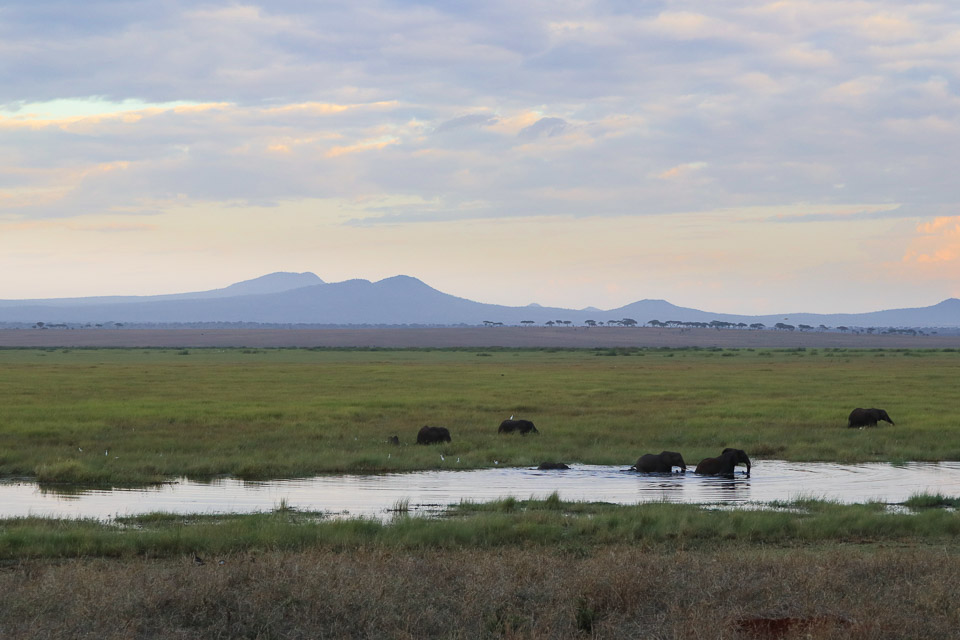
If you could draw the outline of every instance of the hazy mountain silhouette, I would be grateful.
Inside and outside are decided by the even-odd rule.
[[[0,300],[0,323],[92,324],[111,323],[140,324],[239,323],[334,325],[478,325],[486,322],[507,324],[561,322],[581,324],[588,320],[606,323],[630,318],[641,325],[650,321],[761,323],[771,328],[779,322],[791,325],[869,327],[960,327],[960,300],[952,298],[930,307],[887,310],[856,314],[789,313],[761,316],[722,314],[681,307],[662,300],[644,300],[606,311],[591,307],[579,310],[545,307],[536,304],[514,307],[481,303],[443,293],[410,276],[397,276],[374,282],[359,279],[327,284],[313,273],[274,273],[216,290],[155,296],[120,296],[26,300]]]

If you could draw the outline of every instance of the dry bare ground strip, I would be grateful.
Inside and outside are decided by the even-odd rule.
[[[860,547],[683,551],[678,549],[616,545],[583,549],[525,548],[403,551],[373,548],[251,553],[206,558],[201,566],[191,558],[111,560],[25,561],[0,569],[0,637],[12,639],[213,638],[690,638],[956,638],[960,617],[953,590],[960,563],[957,552],[936,547]]]
[[[539,327],[467,327],[463,328],[359,328],[337,329],[175,329],[153,330],[131,329],[88,329],[66,330],[8,329],[0,330],[0,347],[164,347],[168,348],[203,347],[299,347],[424,348],[464,347],[553,348],[673,347],[767,348],[960,348],[960,336],[925,335],[921,336],[856,334],[767,330],[743,330],[579,327],[575,328]]]

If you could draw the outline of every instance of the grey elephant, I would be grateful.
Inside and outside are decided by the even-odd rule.
[[[571,468],[567,464],[560,462],[555,462],[547,461],[540,464],[537,469],[540,470],[567,470]]]
[[[450,432],[446,427],[424,426],[419,430],[417,437],[417,444],[432,444],[444,442],[451,442]]]
[[[865,409],[861,408],[856,408],[850,414],[848,418],[848,428],[865,427],[876,427],[879,420],[887,422],[892,425],[895,425],[885,410],[874,408]]]
[[[719,457],[709,458],[704,459],[696,466],[695,473],[703,475],[716,475],[733,476],[735,467],[739,464],[745,464],[747,469],[745,474],[750,475],[751,465],[750,460],[744,450],[729,448],[725,448]]]
[[[498,433],[519,433],[524,436],[528,433],[539,433],[532,421],[523,419],[511,419],[503,420],[498,429]]]
[[[663,451],[659,454],[643,454],[637,461],[633,468],[639,472],[671,473],[674,466],[680,467],[682,471],[686,472],[686,465],[681,454],[677,452],[667,451]]]

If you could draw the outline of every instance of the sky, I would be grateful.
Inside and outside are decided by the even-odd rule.
[[[0,7],[0,273],[0,299],[177,293],[217,288],[277,271],[312,272],[328,282],[410,275],[446,293],[487,303],[611,309],[648,297],[708,311],[746,314],[859,312],[931,305],[960,293],[960,5],[950,1],[744,0],[556,0],[448,2],[274,0],[268,3],[105,0],[5,0]]]

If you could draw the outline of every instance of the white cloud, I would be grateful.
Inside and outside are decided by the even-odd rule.
[[[290,207],[295,202],[339,200],[357,203],[341,221],[358,230],[417,222],[421,231],[434,222],[608,218],[657,216],[660,225],[691,224],[675,214],[752,207],[844,210],[898,204],[913,217],[957,201],[952,172],[959,150],[960,10],[945,2],[901,3],[891,0],[657,1],[625,6],[593,1],[429,5],[387,0],[361,0],[355,3],[147,3],[94,1],[53,15],[38,3],[12,0],[5,7],[0,53],[8,71],[0,93],[0,220],[51,221],[97,215],[160,215],[174,207],[213,205]],[[854,229],[892,221],[873,210],[843,220]],[[810,216],[804,228],[828,223],[826,217]],[[820,249],[784,247],[788,256]]]

